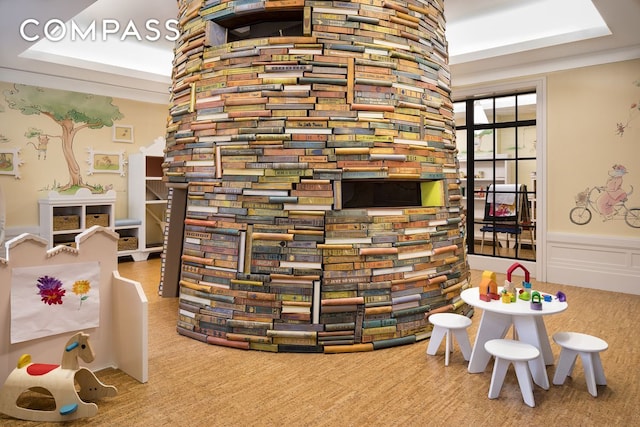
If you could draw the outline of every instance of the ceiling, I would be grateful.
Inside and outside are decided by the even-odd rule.
[[[47,86],[161,103],[168,103],[173,42],[169,40],[174,33],[163,25],[177,15],[177,0],[153,0],[153,6],[149,7],[150,2],[127,0],[0,0],[0,81],[6,81]],[[480,83],[635,58],[640,58],[640,0],[444,0],[453,88]],[[71,22],[84,32],[95,22],[97,31],[73,42],[68,36],[58,41],[51,41],[57,37],[55,21],[51,24],[51,33],[46,37],[44,29],[51,20],[66,22],[68,33]],[[103,40],[100,30],[104,24],[115,32]],[[158,31],[147,28],[150,19],[156,19],[150,25]],[[19,29],[25,22],[23,35]],[[113,26],[120,25],[118,32]]]

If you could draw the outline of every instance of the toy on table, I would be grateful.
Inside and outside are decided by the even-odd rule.
[[[542,305],[541,296],[539,292],[537,291],[533,291],[531,295],[531,301],[530,306],[532,310],[542,310]]]
[[[516,302],[516,297],[514,293],[510,292],[505,289],[504,288],[501,292],[501,299],[503,303],[511,303]]]
[[[529,282],[523,282],[523,287],[519,292],[519,297],[521,300],[528,301],[531,299],[531,286]]]
[[[530,290],[531,292],[530,274],[528,270],[520,263],[514,263],[507,269],[507,277],[505,281],[504,289],[519,297],[522,300],[529,301],[531,295]],[[514,270],[518,269],[518,268],[522,269],[525,275],[525,279],[522,283],[522,289],[517,293],[515,286],[511,280],[511,277]]]
[[[111,397],[117,394],[116,387],[103,384],[90,369],[79,366],[78,357],[87,363],[93,362],[95,355],[89,343],[89,334],[79,332],[68,341],[63,352],[61,365],[35,363],[31,363],[31,355],[23,354],[19,359],[16,367],[11,373],[5,382],[0,394],[0,412],[24,420],[47,422],[67,421],[96,415],[98,408],[95,403],[86,401],[91,401],[106,397]],[[18,401],[23,394],[28,391],[42,393],[45,397],[49,395],[55,400],[56,410],[34,409],[18,405]],[[75,390],[77,382],[80,390]]]
[[[483,271],[481,281],[479,285],[479,298],[484,301],[490,302],[492,300],[496,300],[500,299],[500,295],[498,293],[498,286],[496,280],[496,273],[494,272],[485,270]]]

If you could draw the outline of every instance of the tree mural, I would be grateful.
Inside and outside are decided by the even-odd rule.
[[[9,142],[9,139],[2,134],[0,134],[0,143],[4,143]],[[3,105],[0,105],[0,113],[3,113],[5,110]]]
[[[45,134],[42,130],[35,128],[31,127],[24,135],[28,138],[37,138],[38,142],[37,145],[30,141],[26,144],[32,144],[37,151],[39,161],[41,159],[46,160],[48,145],[51,138],[61,138],[60,136],[52,135]]]
[[[14,89],[4,91],[5,99],[9,108],[19,110],[26,115],[42,115],[51,119],[61,127],[61,135],[30,134],[29,137],[46,137],[48,142],[53,138],[61,140],[63,154],[68,167],[69,175],[69,182],[58,190],[67,190],[74,187],[92,188],[88,184],[84,183],[80,172],[80,168],[73,150],[74,138],[79,131],[86,128],[93,129],[99,129],[105,126],[111,127],[114,121],[122,118],[123,116],[118,107],[112,104],[112,98],[82,93],[55,90],[23,85],[14,85]],[[38,131],[32,128],[30,131]]]

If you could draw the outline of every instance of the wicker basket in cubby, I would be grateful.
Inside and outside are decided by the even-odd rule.
[[[138,247],[138,238],[136,237],[120,237],[118,241],[118,251],[136,250]]]
[[[76,230],[80,228],[80,219],[78,215],[53,215],[53,231],[70,230]]]
[[[110,226],[109,225],[109,215],[107,214],[88,214],[86,217],[86,228],[96,225],[106,227]]]

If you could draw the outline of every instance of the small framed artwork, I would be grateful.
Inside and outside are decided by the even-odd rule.
[[[16,179],[20,179],[19,169],[18,168],[22,165],[22,161],[19,156],[20,148],[0,148],[0,175],[13,175]]]
[[[124,167],[126,163],[124,156],[124,152],[109,152],[95,151],[91,148],[88,148],[89,156],[87,162],[89,165],[88,175],[92,175],[95,173],[105,173],[120,174],[120,176],[125,176]]]
[[[113,131],[113,138],[112,136],[113,141],[118,142],[133,143],[134,141],[133,130],[133,126],[127,125],[115,125],[112,127]]]

